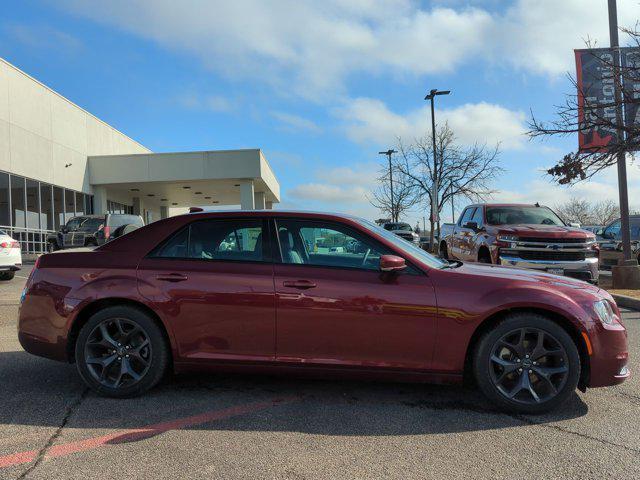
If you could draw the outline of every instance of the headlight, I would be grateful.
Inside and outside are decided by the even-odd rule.
[[[615,315],[613,309],[611,305],[608,301],[603,299],[593,303],[594,310],[602,323],[610,325],[614,323]]]
[[[509,242],[513,242],[518,241],[518,237],[514,235],[498,235],[497,238],[498,241]]]

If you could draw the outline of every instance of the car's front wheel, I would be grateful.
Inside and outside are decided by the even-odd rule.
[[[494,403],[505,409],[522,413],[541,413],[552,409],[565,402],[575,390],[580,376],[580,357],[576,346],[569,334],[555,322],[537,313],[522,312],[511,314],[482,336],[476,346],[473,359],[474,376],[482,392]]]
[[[162,379],[168,364],[169,350],[161,330],[154,320],[141,310],[127,306],[115,306],[103,309],[94,314],[80,330],[75,349],[75,355],[78,371],[86,384],[100,394],[112,397],[130,397],[138,395],[153,387]]]

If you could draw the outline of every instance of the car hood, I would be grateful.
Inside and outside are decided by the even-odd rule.
[[[463,273],[507,280],[511,282],[528,282],[540,285],[549,286],[567,292],[578,290],[595,294],[599,294],[600,288],[587,282],[568,277],[555,275],[535,270],[530,270],[513,267],[475,263],[465,263],[457,268]]]
[[[593,235],[578,228],[574,227],[551,225],[542,225],[538,224],[532,225],[522,224],[524,225],[510,225],[494,226],[494,228],[502,234],[511,234],[524,237],[537,237],[560,238],[568,238],[585,239],[589,237],[593,237]]]

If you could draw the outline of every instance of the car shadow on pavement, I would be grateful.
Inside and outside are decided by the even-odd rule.
[[[58,428],[61,424],[75,428],[130,430],[143,429],[150,425],[182,425],[176,428],[211,430],[290,431],[313,434],[371,436],[433,434],[511,428],[527,424],[540,424],[580,417],[588,412],[587,406],[576,393],[560,408],[546,415],[528,416],[500,412],[485,400],[478,391],[468,388],[433,385],[334,380],[315,380],[251,375],[193,374],[170,377],[162,384],[143,396],[131,399],[114,399],[104,398],[88,391],[81,381],[74,366],[32,356],[22,351],[0,352],[0,406],[0,425],[49,426]],[[113,439],[115,443],[141,440],[172,428],[150,428],[147,434]],[[243,405],[265,405],[269,407],[243,410]],[[214,413],[231,411],[228,416]]]

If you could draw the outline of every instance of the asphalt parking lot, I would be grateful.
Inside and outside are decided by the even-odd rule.
[[[581,478],[640,478],[640,383],[636,375],[619,387],[589,390],[586,394],[578,393],[560,410],[544,416],[523,416],[498,413],[473,390],[436,386],[215,375],[174,377],[142,398],[123,400],[102,399],[84,389],[74,367],[27,355],[16,339],[18,300],[28,269],[11,281],[0,284],[0,478],[14,479],[95,478],[252,478],[305,479],[328,478],[493,478]],[[632,372],[640,372],[640,313],[625,311],[624,317],[629,333]]]

